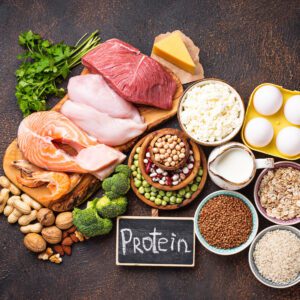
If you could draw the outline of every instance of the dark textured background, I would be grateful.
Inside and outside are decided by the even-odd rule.
[[[7,146],[15,136],[22,117],[17,107],[14,95],[15,79],[14,72],[18,65],[16,56],[21,50],[17,44],[18,34],[23,30],[31,29],[55,41],[64,40],[68,43],[75,43],[84,33],[100,29],[103,40],[114,37],[120,38],[136,46],[146,53],[150,53],[154,35],[171,30],[180,29],[192,38],[201,49],[200,57],[204,67],[206,77],[216,77],[227,81],[239,91],[246,103],[249,96],[254,87],[263,82],[272,82],[290,89],[299,89],[300,58],[299,31],[299,1],[257,1],[250,0],[222,1],[165,1],[161,0],[143,1],[74,1],[60,0],[38,1],[1,0],[0,5],[0,106],[1,138],[0,151],[2,157]],[[17,225],[11,227],[1,215],[0,220],[0,299],[59,299],[68,298],[81,299],[85,298],[120,299],[300,299],[299,287],[283,290],[274,290],[264,286],[255,279],[248,266],[247,251],[231,257],[222,257],[209,253],[197,242],[196,267],[192,269],[135,268],[115,267],[115,232],[103,238],[96,238],[86,243],[76,245],[71,257],[64,258],[63,264],[59,266],[39,261],[22,246],[22,236]],[[198,202],[205,196],[218,188],[209,180],[197,201],[181,211],[160,214],[171,216],[193,216]],[[131,194],[128,215],[149,215],[151,210]],[[240,191],[252,199],[253,184]],[[260,218],[260,230],[272,224]],[[178,126],[175,118],[164,126]],[[77,68],[72,74],[78,74],[81,68]],[[210,149],[205,149],[208,155]]]

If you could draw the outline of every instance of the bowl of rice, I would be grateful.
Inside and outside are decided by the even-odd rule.
[[[183,131],[193,140],[197,143],[206,146],[217,146],[226,143],[235,137],[241,128],[243,123],[245,112],[244,104],[238,92],[231,86],[225,82],[218,79],[209,78],[201,80],[196,82],[187,88],[181,98],[177,114],[179,123]]]
[[[300,230],[291,226],[279,225],[275,225],[267,228],[260,232],[253,241],[250,247],[248,258],[250,269],[258,281],[269,287],[281,289],[293,286],[300,282]]]

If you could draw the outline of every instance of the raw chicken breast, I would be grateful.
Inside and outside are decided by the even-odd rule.
[[[81,75],[70,78],[68,85],[68,93],[69,99],[73,101],[73,102],[85,104],[92,107],[101,112],[106,113],[111,116],[117,118],[128,119],[132,119],[138,123],[144,123],[136,107],[119,96],[115,91],[110,88],[101,75],[91,74],[87,75]]]
[[[86,132],[91,135],[97,138],[99,142],[111,146],[116,146],[121,145],[134,138],[142,134],[146,129],[147,125],[145,124],[137,123],[130,119],[126,119],[114,118],[105,113],[99,111],[87,105],[73,102],[68,100],[63,105],[60,112],[72,121],[79,127]]]

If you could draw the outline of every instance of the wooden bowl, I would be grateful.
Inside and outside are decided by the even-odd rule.
[[[153,202],[144,197],[143,195],[138,192],[138,190],[134,184],[134,180],[132,176],[131,181],[131,187],[136,196],[143,202],[149,206],[156,209],[163,210],[175,210],[185,206],[191,203],[200,193],[202,191],[206,181],[207,177],[207,163],[205,155],[202,149],[198,147],[200,155],[202,164],[203,172],[202,179],[198,187],[198,190],[192,194],[192,197],[183,201],[182,203],[178,204],[170,204],[165,206],[159,205],[160,206],[157,205]],[[146,137],[145,137],[139,141],[135,146],[130,154],[128,161],[128,165],[131,166],[133,163],[134,157],[137,147],[140,147],[143,143],[145,141]]]
[[[197,145],[197,144],[192,141],[190,141],[194,155],[194,166],[190,174],[181,182],[177,185],[176,186],[172,186],[162,185],[156,182],[153,182],[150,176],[146,173],[144,161],[145,156],[150,143],[156,135],[158,131],[156,131],[147,135],[142,143],[139,158],[139,166],[141,170],[142,175],[148,183],[155,187],[155,188],[166,191],[175,191],[183,188],[189,184],[196,177],[200,167],[201,161],[201,157],[199,149]]]
[[[171,128],[165,128],[158,131],[156,131],[156,134],[150,143],[150,147],[149,148],[150,152],[150,156],[153,163],[159,167],[164,170],[168,170],[173,171],[178,169],[185,165],[186,162],[189,156],[189,151],[190,149],[189,144],[187,140],[187,136],[181,131],[177,129]],[[186,153],[185,157],[177,164],[174,166],[166,166],[155,160],[155,154],[153,153],[153,149],[157,140],[162,137],[169,134],[174,135],[175,135],[179,137],[185,145]]]

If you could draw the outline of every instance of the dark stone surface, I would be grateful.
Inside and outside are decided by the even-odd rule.
[[[272,82],[290,89],[299,89],[300,58],[298,1],[246,1],[242,0],[230,1],[162,1],[82,1],[66,1],[57,0],[41,1],[1,0],[0,5],[0,74],[1,158],[7,146],[16,135],[18,125],[22,118],[21,114],[17,107],[14,92],[15,81],[14,72],[18,65],[16,57],[20,50],[17,44],[18,33],[31,29],[55,41],[64,40],[68,43],[73,43],[86,32],[101,29],[103,40],[113,37],[118,37],[136,46],[146,53],[150,53],[154,36],[160,33],[176,29],[180,29],[192,38],[201,48],[200,56],[205,70],[206,77],[215,77],[225,80],[234,86],[245,100],[245,104],[255,86],[263,82]],[[115,266],[115,232],[106,237],[93,239],[85,243],[76,245],[71,257],[64,258],[63,264],[59,266],[37,260],[34,255],[26,251],[22,244],[23,235],[18,229],[18,225],[9,225],[2,215],[0,221],[0,299],[96,299],[134,299],[300,299],[299,286],[284,290],[274,290],[264,286],[255,279],[248,266],[247,250],[233,257],[222,257],[209,253],[197,241],[196,250],[196,267],[192,269],[160,268],[128,268]],[[160,213],[164,216],[193,216],[198,203],[208,194],[218,189],[209,179],[204,190],[195,202],[188,207],[175,212]],[[150,209],[131,194],[128,215],[150,215]],[[253,184],[240,191],[252,199]],[[260,230],[272,224],[260,217]],[[178,126],[176,118],[167,122],[164,126]],[[77,68],[72,74],[78,74],[81,68]],[[211,149],[205,149],[207,155]]]

